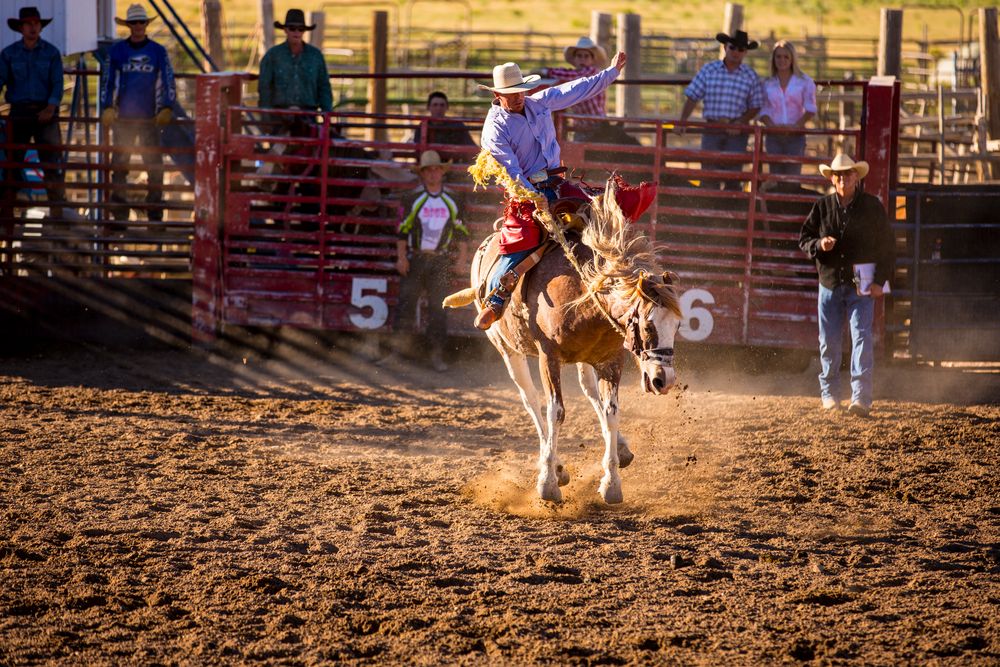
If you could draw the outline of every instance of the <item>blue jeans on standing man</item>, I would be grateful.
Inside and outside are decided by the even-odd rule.
[[[840,384],[839,379],[842,354],[843,330],[845,319],[849,322],[852,344],[850,369],[851,373],[851,401],[869,409],[872,404],[874,353],[874,299],[869,296],[858,295],[855,286],[850,284],[840,284],[832,290],[820,285],[818,300],[819,340],[821,371],[819,375],[821,397],[839,400]]]
[[[778,155],[803,156],[805,152],[806,140],[806,135],[778,134],[766,134],[764,140],[767,154]],[[797,175],[801,174],[801,163],[781,163],[769,162],[770,174]]]
[[[748,134],[742,133],[732,135],[723,130],[705,130],[701,137],[701,150],[706,151],[737,153],[746,153],[748,138]],[[712,179],[702,179],[702,186],[718,190],[720,181],[724,190],[741,190],[741,183],[736,180],[719,181]],[[701,166],[706,170],[742,171],[742,164],[735,162],[719,163],[703,162]]]

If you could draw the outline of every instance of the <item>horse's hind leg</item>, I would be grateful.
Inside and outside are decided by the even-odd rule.
[[[577,363],[580,386],[584,394],[588,398],[600,421],[603,437],[607,440],[609,427],[603,403],[600,394],[597,375],[592,366],[582,363]],[[634,456],[629,447],[626,437],[619,430],[617,434],[617,449],[619,461],[619,468],[625,468],[634,460]]]
[[[558,433],[565,415],[561,391],[560,362],[557,355],[539,350],[539,368],[548,401],[547,410],[548,440],[542,443],[538,460],[539,473],[537,488],[542,499],[561,503],[560,480],[564,485],[568,480],[568,476],[558,457]]]
[[[527,358],[522,354],[509,351],[500,343],[493,341],[491,336],[491,341],[501,354],[510,376],[517,387],[524,406],[530,416],[539,437],[540,446],[544,446],[546,439],[546,432],[542,421],[541,404],[540,398],[531,376]]]

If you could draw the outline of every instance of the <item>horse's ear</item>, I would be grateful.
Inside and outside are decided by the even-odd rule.
[[[675,273],[671,271],[665,271],[661,274],[661,278],[664,285],[678,285],[680,281],[679,276]]]

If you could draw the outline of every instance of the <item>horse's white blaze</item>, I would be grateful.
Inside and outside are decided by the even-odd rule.
[[[659,395],[666,394],[676,381],[672,355],[667,357],[656,354],[648,354],[639,363],[642,374],[642,385],[645,392]],[[666,348],[673,349],[676,335],[680,322],[680,318],[668,309],[663,307],[654,307],[650,313],[650,320],[656,330],[657,336],[656,348]]]

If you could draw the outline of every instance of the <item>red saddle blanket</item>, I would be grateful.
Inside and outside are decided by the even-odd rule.
[[[500,254],[510,254],[536,247],[541,241],[541,230],[532,215],[536,207],[529,201],[514,201],[508,200],[505,207],[500,238]],[[603,194],[604,189],[590,186],[582,182],[572,182],[555,175],[536,187],[550,196],[550,211],[554,214],[574,212],[598,195]],[[647,210],[656,196],[657,187],[655,183],[643,182],[638,185],[630,185],[617,173],[614,177],[616,186],[616,200],[628,220],[634,221]]]

